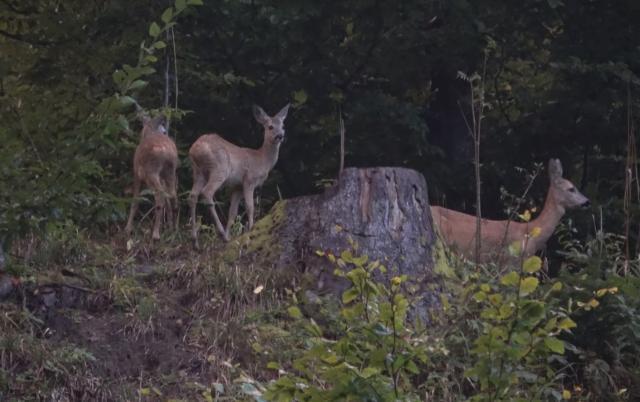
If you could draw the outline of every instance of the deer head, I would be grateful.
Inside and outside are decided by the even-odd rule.
[[[264,127],[264,143],[279,146],[284,139],[285,135],[284,125],[284,121],[287,115],[290,104],[285,105],[275,116],[271,117],[266,114],[262,108],[256,105],[253,106],[253,112],[255,119]]]
[[[145,114],[141,116],[143,127],[141,131],[141,139],[142,139],[151,134],[166,134],[166,129],[164,125],[165,124],[165,120],[163,115],[159,115],[151,119],[148,115]]]
[[[575,186],[573,183],[567,180],[562,177],[563,173],[562,165],[558,159],[550,159],[548,167],[550,182],[550,187],[549,191],[559,209],[564,210],[576,207],[587,207],[590,203],[589,199],[582,194]]]

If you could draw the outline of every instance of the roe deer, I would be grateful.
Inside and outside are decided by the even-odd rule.
[[[498,221],[485,219],[481,219],[481,238],[480,261],[486,262],[493,256],[497,255],[505,247],[516,241],[523,242],[523,256],[530,256],[542,249],[568,208],[589,205],[589,200],[575,188],[573,184],[562,177],[562,167],[559,159],[551,159],[548,165],[550,184],[543,209],[537,218],[529,222],[524,223],[505,220]],[[471,215],[432,205],[431,211],[434,224],[437,228],[444,243],[460,252],[466,259],[473,260],[475,253],[476,217]],[[531,236],[525,241],[526,236],[535,228],[540,228],[540,233],[536,236]]]
[[[177,187],[176,171],[178,163],[178,157],[176,145],[166,134],[162,116],[156,117],[152,119],[143,114],[142,118],[143,126],[140,137],[140,141],[135,151],[133,165],[134,176],[133,187],[133,199],[125,233],[130,234],[133,228],[133,220],[138,209],[140,189],[143,183],[153,191],[155,202],[155,218],[152,239],[157,241],[160,237],[160,228],[164,213],[166,210],[169,226],[173,226],[174,216],[177,212]]]
[[[189,201],[192,227],[192,238],[197,248],[198,226],[196,220],[196,204],[201,193],[215,222],[216,227],[226,241],[229,241],[229,230],[237,214],[240,200],[243,195],[248,219],[248,229],[252,228],[254,221],[254,202],[253,197],[254,189],[262,184],[277,161],[280,147],[285,135],[284,122],[290,105],[286,104],[274,117],[268,116],[259,106],[253,105],[254,118],[264,127],[264,137],[262,146],[258,149],[253,149],[236,146],[216,134],[204,134],[190,148],[189,155],[192,165],[194,182]],[[216,212],[213,199],[217,190],[225,184],[233,188],[231,196],[226,230],[223,226]]]

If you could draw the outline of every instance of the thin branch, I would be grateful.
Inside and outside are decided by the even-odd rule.
[[[338,120],[338,127],[340,138],[340,154],[339,173],[338,178],[340,178],[344,169],[345,151],[345,131],[344,120],[342,114],[341,106],[338,104],[337,108]]]
[[[179,85],[178,69],[175,36],[173,27],[171,27],[171,33],[173,50],[174,70],[174,79],[175,87],[174,92],[175,108],[177,111],[178,107]]]

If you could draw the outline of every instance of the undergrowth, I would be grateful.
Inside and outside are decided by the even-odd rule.
[[[350,286],[340,295],[317,295],[293,272],[274,271],[255,262],[225,263],[216,238],[199,254],[192,251],[180,233],[152,246],[144,232],[130,240],[119,236],[99,240],[67,223],[46,238],[13,243],[9,272],[20,275],[22,284],[11,301],[0,304],[0,397],[9,400],[243,400],[308,401],[355,400],[460,401],[539,400],[610,401],[638,399],[640,353],[639,284],[636,261],[626,262],[621,253],[620,238],[602,231],[583,244],[572,240],[570,226],[560,230],[565,266],[558,278],[549,278],[539,257],[521,258],[516,254],[507,267],[471,265],[442,253],[438,263],[440,298],[426,313],[417,311],[414,297],[409,291],[412,279],[362,255],[356,249],[322,255],[335,264],[335,275]],[[47,306],[42,297],[55,293],[58,304]]]

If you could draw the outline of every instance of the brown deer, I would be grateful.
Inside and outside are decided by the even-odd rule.
[[[158,240],[160,236],[160,228],[164,213],[167,212],[167,219],[169,226],[173,226],[174,216],[177,212],[177,186],[176,171],[178,164],[178,157],[176,145],[166,134],[162,116],[151,118],[142,114],[143,126],[140,137],[140,141],[135,151],[133,165],[134,176],[133,187],[133,199],[125,233],[130,234],[133,228],[133,220],[138,210],[140,189],[143,183],[153,191],[155,202],[155,219],[152,236],[152,240]]]
[[[589,205],[589,201],[584,195],[580,193],[572,183],[562,177],[563,171],[559,159],[551,159],[548,165],[550,184],[543,209],[537,218],[529,222],[517,222],[505,220],[498,221],[485,219],[481,219],[481,233],[482,239],[480,253],[480,261],[485,262],[498,255],[507,246],[517,241],[523,245],[522,253],[527,257],[542,249],[565,213],[566,209]],[[476,217],[442,207],[432,206],[431,211],[434,224],[437,228],[442,239],[447,245],[455,249],[471,261],[475,255]],[[535,236],[529,236],[534,229],[539,227],[539,234]]]
[[[243,195],[248,219],[248,230],[252,228],[254,221],[254,203],[253,196],[255,188],[262,184],[277,161],[280,147],[285,135],[284,122],[290,105],[286,104],[274,117],[268,116],[260,106],[253,106],[253,112],[255,119],[264,127],[264,137],[262,146],[258,149],[253,149],[236,146],[216,134],[204,134],[190,148],[189,155],[192,165],[194,182],[189,201],[192,227],[192,238],[197,248],[198,226],[196,219],[196,205],[201,194],[206,203],[218,230],[225,240],[229,241],[229,230],[236,217],[240,200]],[[214,204],[214,196],[217,190],[225,184],[232,188],[229,211],[226,228],[224,228],[216,212]]]

